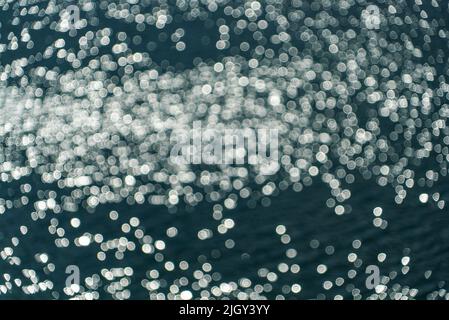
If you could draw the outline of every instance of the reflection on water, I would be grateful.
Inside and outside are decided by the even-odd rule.
[[[74,28],[67,21],[65,2],[25,1],[2,4],[0,38],[0,277],[0,298],[161,299],[445,299],[448,264],[446,187],[449,135],[445,122],[448,115],[447,52],[447,6],[438,1],[303,1],[140,1],[82,1],[70,3],[81,11]],[[275,129],[279,136],[279,172],[266,176],[257,167],[245,164],[175,163],[170,157],[171,133],[191,127],[195,122],[221,133],[228,129]],[[80,282],[67,283],[66,268],[80,270]],[[367,286],[368,270],[380,271],[373,287]]]

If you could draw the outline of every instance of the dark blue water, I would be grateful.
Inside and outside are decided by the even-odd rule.
[[[388,298],[396,298],[395,291],[407,295],[410,289],[417,289],[415,299],[445,298],[449,277],[449,217],[447,208],[439,209],[435,201],[419,202],[419,194],[440,192],[440,200],[449,200],[447,177],[442,175],[438,182],[407,190],[407,197],[401,205],[394,202],[395,192],[392,186],[380,187],[374,179],[365,180],[359,172],[353,172],[357,178],[349,187],[352,197],[344,203],[347,213],[338,216],[325,202],[331,197],[329,188],[317,178],[300,192],[295,192],[291,186],[269,197],[270,204],[266,206],[260,198],[252,202],[242,199],[234,210],[223,209],[223,219],[214,219],[214,203],[203,201],[193,208],[181,203],[176,209],[153,205],[147,201],[140,205],[123,202],[102,204],[89,211],[81,200],[75,213],[66,210],[56,213],[49,210],[37,220],[32,218],[35,201],[48,198],[51,191],[55,191],[58,204],[75,190],[44,183],[37,172],[16,181],[0,183],[0,205],[8,205],[5,201],[12,201],[10,208],[0,215],[0,250],[13,246],[15,256],[20,258],[20,265],[13,265],[11,257],[0,260],[0,275],[9,275],[10,279],[0,279],[0,285],[10,283],[7,294],[0,295],[0,299],[66,299],[64,292],[67,265],[79,266],[82,279],[98,276],[101,280],[95,288],[86,288],[96,293],[100,299],[112,299],[116,292],[111,292],[111,283],[124,277],[126,284],[116,291],[128,290],[131,299],[155,299],[158,292],[168,299],[171,285],[182,287],[179,283],[184,276],[195,298],[223,283],[238,282],[243,278],[251,280],[251,289],[261,292],[257,298],[280,299],[333,299],[337,296],[347,299],[366,299],[375,292],[365,286],[367,265],[377,265],[383,278],[382,283],[388,286]],[[246,29],[239,34],[232,34],[229,48],[218,51],[215,45],[220,36],[216,29],[221,25],[233,25],[234,17],[217,12],[209,14],[206,18],[192,18],[179,11],[173,10],[173,22],[162,30],[147,26],[145,30],[137,30],[136,24],[109,17],[106,13],[107,1],[98,1],[94,10],[81,13],[89,24],[83,30],[71,35],[53,30],[48,21],[58,21],[57,10],[46,18],[30,15],[22,17],[20,23],[12,25],[11,18],[23,7],[15,3],[4,7],[0,15],[2,42],[12,32],[17,35],[34,21],[48,22],[41,30],[29,30],[35,46],[29,50],[20,42],[18,50],[1,53],[0,60],[2,68],[20,57],[32,58],[23,69],[25,75],[31,75],[35,67],[44,66],[61,74],[72,70],[73,66],[65,60],[56,57],[42,58],[42,54],[57,38],[64,38],[68,52],[78,53],[82,48],[78,40],[87,32],[110,28],[114,37],[120,32],[127,33],[128,52],[147,52],[151,63],[134,65],[134,72],[155,68],[161,73],[174,73],[193,68],[201,62],[211,63],[227,56],[238,56],[246,60],[254,55],[254,50],[239,51],[239,44],[245,40],[252,49],[259,45],[279,53],[288,51],[289,45],[269,42],[270,36],[278,31],[272,24],[265,30],[266,37],[258,40]],[[120,239],[125,235],[121,227],[133,217],[139,218],[140,224],[125,236],[137,246],[134,251],[127,250],[119,260],[115,255],[116,250],[105,251],[105,261],[98,260],[97,253],[103,251],[98,242],[80,248],[72,241],[86,232],[103,236],[103,243]],[[409,32],[416,35],[415,47],[428,48],[422,61],[435,67],[438,75],[446,74],[446,63],[436,62],[439,50],[447,54],[447,41],[433,37],[430,43],[421,40],[424,33],[415,20],[411,27],[390,25],[379,31],[385,34]],[[302,11],[312,16],[321,11],[340,12],[339,30],[353,29],[351,15],[358,17],[369,1],[357,1],[358,5],[349,10],[341,10],[336,6],[325,10],[304,2]],[[337,67],[327,54],[310,50],[310,45],[299,37],[304,23],[291,24],[292,46],[328,66]],[[23,274],[29,269],[35,270],[38,281],[50,280],[53,286],[33,295],[26,294],[21,287],[13,284],[14,279],[21,279],[23,286],[34,283]],[[165,248],[156,255],[142,252],[142,240],[133,235],[137,228],[154,240],[164,240]],[[377,108],[353,99],[353,107],[361,124],[377,115]],[[33,86],[42,87],[48,96],[60,93],[59,82],[42,78],[33,78]],[[440,168],[440,162],[415,160],[411,162],[417,177],[425,176],[427,170]],[[185,28],[186,51],[178,52],[169,36],[179,28]],[[23,150],[10,152],[7,137],[1,136],[3,160],[27,158]],[[111,280],[101,275],[105,269],[132,267],[132,275]],[[429,5],[425,7],[429,16],[443,28],[447,19],[447,13]],[[86,67],[91,59],[111,52],[112,45],[98,46],[98,52],[89,52],[78,68]],[[419,12],[412,2],[397,1],[400,16],[415,15]],[[122,86],[127,77],[122,67],[107,73],[112,82]],[[204,287],[200,286],[195,272],[202,269],[209,262],[213,269],[201,272],[210,276],[210,282]],[[373,225],[375,207],[382,207],[382,217],[388,224],[380,228]],[[151,270],[158,270],[159,287],[150,292],[144,280],[152,280]],[[148,14],[160,5],[157,1],[141,1],[139,9]],[[235,226],[222,235],[217,228],[225,218],[233,219]],[[381,120],[379,126],[386,136],[396,127],[392,122]],[[56,218],[65,235],[50,234],[49,228]],[[25,193],[20,190],[25,183],[31,184],[32,190],[26,193],[28,204],[21,204],[19,200]],[[2,84],[28,87],[21,82],[22,77],[11,77]],[[391,144],[399,154],[406,148],[401,136]],[[201,229],[212,229],[213,236],[205,240],[199,240],[198,233]],[[405,69],[408,59],[416,63],[421,60],[392,54],[387,57],[401,60]],[[228,294],[216,295],[209,298],[239,298],[240,289]],[[71,240],[67,248],[59,248],[54,241],[64,237]],[[279,224],[286,227],[284,244],[275,229]],[[75,217],[81,218],[81,228],[70,228],[70,220]],[[43,253],[48,255],[48,263],[37,262],[36,255]],[[376,1],[384,12],[393,1]],[[177,237],[167,237],[167,229],[175,227],[178,231]],[[115,222],[108,217],[113,209],[120,214]],[[178,267],[180,261],[187,261],[190,265],[185,271]],[[281,10],[286,16],[294,9],[286,4]],[[177,266],[172,272],[164,266],[168,260]],[[292,292],[292,284],[300,284],[301,292]],[[20,235],[20,226],[28,226],[27,235]],[[35,3],[40,9],[47,7],[46,0]],[[402,70],[389,76],[397,82]],[[326,265],[325,273],[316,272],[319,265]],[[276,278],[266,279],[267,272],[275,272]],[[420,114],[424,123],[433,117]],[[327,280],[332,282],[332,288],[323,288]],[[387,258],[380,263],[378,256],[385,253]],[[434,90],[439,86],[437,82],[428,85]],[[270,58],[260,56],[261,64]],[[329,111],[325,116],[332,117],[334,111]],[[285,272],[283,263],[291,268]],[[403,264],[404,256],[411,261]]]
[[[416,201],[407,201],[399,206],[392,201],[389,191],[367,182],[355,184],[354,193],[349,203],[352,207],[352,212],[339,217],[324,205],[329,193],[329,189],[318,182],[298,193],[289,189],[272,198],[271,206],[267,208],[259,204],[251,209],[242,204],[236,210],[224,211],[224,218],[232,218],[235,222],[235,227],[222,236],[216,232],[217,221],[212,218],[212,204],[202,204],[194,208],[181,208],[175,213],[169,213],[166,208],[150,205],[100,205],[94,214],[81,210],[76,213],[63,212],[56,215],[50,213],[43,219],[34,222],[30,217],[31,206],[14,209],[0,216],[2,227],[1,237],[2,246],[6,246],[8,239],[16,234],[21,225],[29,226],[28,235],[22,237],[15,253],[22,258],[22,264],[39,271],[41,266],[34,258],[35,253],[46,252],[56,267],[53,273],[37,272],[42,279],[50,279],[55,283],[54,291],[62,291],[65,281],[65,266],[74,264],[80,267],[82,278],[101,273],[102,268],[132,267],[134,271],[129,288],[134,299],[145,299],[149,297],[147,290],[142,287],[140,281],[145,278],[148,270],[155,269],[161,270],[161,263],[155,261],[154,256],[143,254],[140,250],[125,253],[124,261],[118,261],[111,255],[102,263],[95,258],[100,246],[95,244],[82,249],[72,244],[67,248],[59,249],[54,246],[55,236],[50,236],[46,231],[53,216],[58,217],[60,227],[67,227],[71,218],[76,215],[82,217],[82,231],[102,233],[105,239],[113,239],[122,235],[121,224],[128,222],[131,217],[140,217],[142,229],[156,239],[166,240],[165,259],[169,261],[187,260],[191,266],[188,271],[177,270],[160,275],[168,283],[182,276],[192,278],[192,270],[200,269],[203,262],[212,262],[214,271],[221,275],[219,283],[245,277],[257,283],[266,284],[257,274],[260,268],[276,271],[279,263],[298,264],[301,268],[299,273],[280,273],[270,292],[265,292],[266,297],[273,299],[281,293],[283,286],[300,283],[303,290],[298,294],[282,294],[286,299],[307,299],[324,298],[331,299],[336,295],[353,299],[352,288],[360,288],[363,299],[373,293],[364,286],[366,278],[365,267],[371,264],[378,265],[382,275],[398,274],[391,282],[419,289],[418,298],[426,298],[432,291],[447,287],[449,218],[446,212],[438,209],[432,204],[421,205]],[[381,204],[383,209],[382,217],[388,221],[388,227],[384,230],[373,227],[373,208]],[[2,195],[14,199],[21,194],[17,192],[18,183],[3,184],[1,189]],[[52,298],[50,291],[34,296],[26,296],[16,287],[6,298]],[[278,225],[284,225],[292,241],[288,244],[282,244],[274,228]],[[323,290],[322,283],[326,280],[333,280],[341,276],[347,280],[341,287],[335,286],[329,290]],[[60,194],[65,193],[48,185],[42,185],[35,176],[33,185],[38,186],[30,195],[31,200],[38,191],[56,190]],[[206,240],[199,240],[196,233],[203,228],[214,229],[214,236]],[[410,270],[404,275],[401,271],[401,260],[403,256],[410,256]],[[4,260],[1,271],[14,275],[19,273],[20,267],[9,266]],[[357,267],[347,261],[350,252],[356,253],[363,263]],[[173,226],[180,230],[177,237],[168,239],[164,231]],[[107,216],[110,210],[117,210],[121,217],[116,221],[110,221]],[[328,271],[322,275],[315,272],[318,264],[326,264]],[[286,258],[286,251],[289,247],[298,251],[297,257]],[[234,248],[228,250],[223,243],[231,238],[235,243]],[[378,253],[385,253],[388,257],[382,264],[377,261]],[[347,272],[352,269],[358,273],[353,279],[347,279]],[[361,240],[361,247],[355,250],[352,245],[354,240]],[[100,298],[109,299],[109,295],[99,290]],[[429,270],[433,271],[431,277],[427,280],[424,273]],[[333,246],[332,254],[326,253],[327,246]],[[69,237],[80,236],[75,232],[70,232]]]

